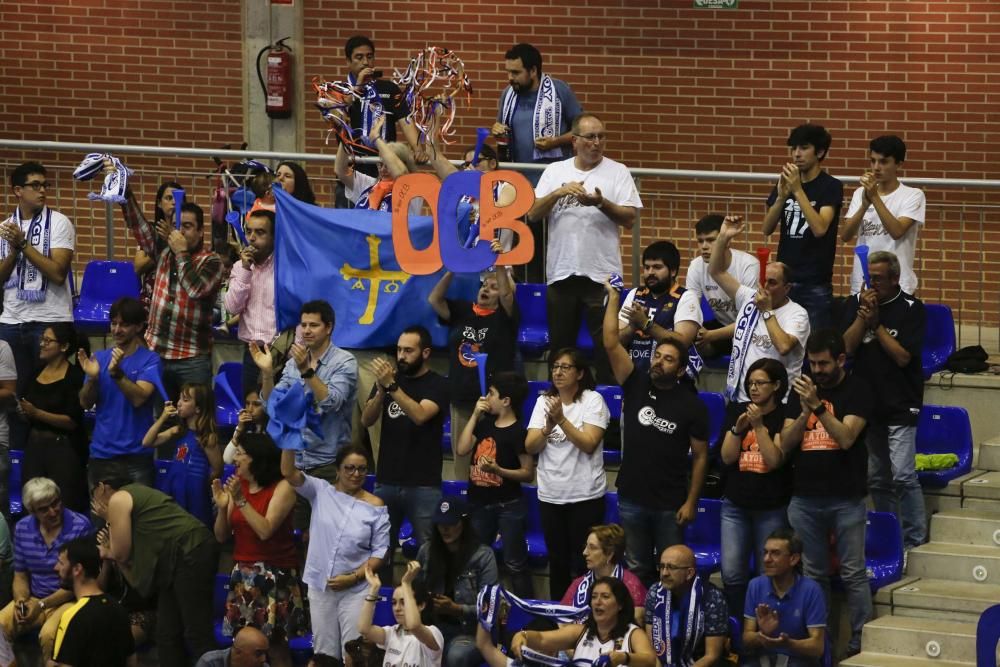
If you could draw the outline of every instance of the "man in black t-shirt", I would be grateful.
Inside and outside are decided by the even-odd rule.
[[[116,602],[103,593],[97,583],[101,565],[99,550],[93,535],[66,542],[61,548],[55,570],[59,575],[62,587],[73,591],[78,601],[61,616],[56,635],[53,657],[54,664],[78,667],[124,667],[135,651],[128,613]]]
[[[383,127],[382,138],[387,142],[396,141],[397,123],[414,152],[417,162],[427,162],[425,145],[419,143],[418,133],[414,124],[407,120],[410,110],[399,87],[390,80],[378,78],[374,66],[375,50],[373,42],[365,36],[354,35],[345,43],[345,54],[349,67],[348,81],[362,98],[349,108],[349,117],[351,128],[362,137],[368,137],[376,117],[384,113],[389,117]],[[377,178],[378,172],[376,165],[358,164],[356,170]],[[371,155],[376,155],[374,148]]]
[[[878,251],[868,256],[871,287],[849,298],[845,305],[843,324],[846,351],[855,357],[856,374],[869,381],[876,397],[873,418],[867,430],[868,476],[871,495],[877,511],[898,513],[902,525],[904,549],[910,549],[926,541],[926,518],[922,490],[915,468],[915,441],[918,418],[923,402],[922,348],[926,322],[926,315],[923,302],[899,288],[901,267],[898,259],[892,252]]]
[[[776,186],[767,198],[767,210],[763,223],[764,235],[771,236],[780,221],[778,259],[790,268],[794,285],[789,297],[808,311],[811,331],[830,326],[832,299],[832,274],[837,242],[837,231],[843,199],[843,183],[822,170],[820,164],[827,155],[831,144],[831,135],[823,126],[806,124],[793,129],[787,140],[793,162],[784,165]]]
[[[603,342],[614,377],[623,389],[623,458],[617,481],[621,522],[626,534],[626,550],[629,567],[647,587],[657,579],[654,557],[669,546],[682,543],[682,527],[694,520],[707,468],[707,446],[708,426],[707,407],[694,393],[678,384],[687,367],[687,345],[668,335],[658,342],[652,353],[648,371],[639,370],[619,338],[619,295],[615,286],[605,283],[608,300],[603,325]],[[688,450],[693,454],[690,483],[688,479]]]
[[[371,369],[376,381],[362,413],[362,423],[367,429],[381,419],[380,447],[377,462],[375,494],[385,502],[390,514],[390,551],[385,563],[390,565],[394,545],[398,543],[398,531],[404,515],[410,520],[417,540],[422,543],[431,536],[433,514],[441,499],[443,417],[449,403],[447,380],[427,366],[431,351],[431,336],[427,329],[419,325],[406,328],[398,339],[396,369],[387,359],[377,358],[372,361]]]
[[[846,354],[842,337],[836,330],[824,329],[811,333],[806,346],[812,377],[802,376],[794,380],[788,401],[785,424],[781,434],[781,447],[787,456],[795,453],[793,473],[793,495],[788,508],[788,521],[804,542],[803,561],[805,574],[823,586],[829,609],[829,535],[833,532],[840,561],[840,575],[846,588],[852,634],[848,644],[848,655],[860,652],[862,627],[872,614],[872,603],[865,563],[865,546],[867,511],[865,503],[867,458],[864,440],[864,433],[874,399],[867,381],[845,371]]]

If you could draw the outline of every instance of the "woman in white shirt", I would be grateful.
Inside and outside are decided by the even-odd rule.
[[[528,425],[526,452],[538,456],[537,479],[541,522],[548,552],[550,579],[550,599],[560,599],[572,579],[586,570],[581,551],[592,526],[604,523],[606,481],[603,463],[603,436],[609,421],[609,410],[603,398],[593,390],[596,386],[590,369],[581,353],[574,348],[563,348],[550,357],[550,378],[553,385],[536,403]]]
[[[401,580],[401,585],[393,591],[392,610],[396,624],[391,626],[373,626],[372,621],[381,583],[380,578],[367,567],[365,573],[369,588],[358,620],[358,628],[364,638],[385,650],[383,667],[441,667],[444,640],[441,631],[435,626],[425,624],[423,618],[430,615],[431,598],[423,583],[413,583],[421,568],[418,562],[410,561]]]

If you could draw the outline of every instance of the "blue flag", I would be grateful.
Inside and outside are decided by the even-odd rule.
[[[373,348],[394,346],[401,331],[408,326],[419,324],[430,330],[435,347],[444,346],[447,340],[447,329],[439,321],[426,299],[442,274],[417,276],[401,271],[393,250],[390,213],[370,210],[322,208],[295,199],[280,188],[275,188],[276,216],[275,251],[275,297],[278,328],[282,330],[298,325],[301,306],[309,300],[324,299],[334,307],[336,317],[333,339],[338,346],[348,348]],[[410,235],[416,248],[427,247],[433,236],[433,219],[427,216],[409,218]],[[478,288],[478,282],[459,281],[465,298],[470,298],[469,287]]]

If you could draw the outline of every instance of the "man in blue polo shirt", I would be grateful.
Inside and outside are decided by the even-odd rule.
[[[0,611],[0,627],[7,638],[12,640],[22,633],[38,629],[43,664],[52,657],[55,638],[61,615],[73,603],[73,592],[61,589],[59,576],[54,570],[62,545],[72,540],[90,534],[92,527],[89,518],[63,507],[59,487],[49,478],[37,477],[28,481],[23,487],[22,498],[29,515],[16,523],[14,538],[14,564],[13,601]]]
[[[153,451],[142,447],[142,438],[153,423],[154,387],[161,385],[161,362],[159,357],[145,346],[142,336],[147,317],[144,306],[136,299],[124,297],[112,303],[110,314],[113,348],[99,351],[89,358],[81,351],[78,358],[87,379],[80,393],[80,403],[86,410],[96,404],[96,418],[91,441],[88,476],[91,489],[101,480],[116,477],[127,477],[138,483],[153,487],[155,479]]]
[[[802,542],[790,529],[784,528],[772,532],[766,540],[763,556],[764,574],[755,578],[750,582],[745,602],[743,640],[745,651],[755,657],[743,664],[752,665],[783,665],[787,667],[811,667],[819,665],[824,651],[827,614],[822,588],[813,580],[803,576],[799,571],[803,547]]]

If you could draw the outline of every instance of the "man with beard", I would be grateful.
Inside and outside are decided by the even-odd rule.
[[[550,164],[543,173],[536,187],[536,200],[526,216],[530,223],[548,218],[548,242],[546,255],[547,315],[551,351],[575,346],[583,317],[595,344],[600,340],[604,308],[602,283],[612,274],[621,274],[620,228],[631,229],[642,203],[634,181],[626,166],[604,156],[608,136],[605,126],[597,116],[584,112],[572,122],[574,157]],[[595,359],[598,383],[611,383],[611,375],[604,349],[596,344]]]
[[[687,365],[687,344],[679,342],[669,333],[655,345],[647,370],[639,367],[620,342],[618,320],[618,290],[607,282],[605,288],[608,300],[603,325],[603,342],[615,380],[623,389],[622,425],[629,438],[617,480],[621,521],[626,535],[626,553],[629,567],[646,586],[655,581],[654,554],[681,542],[683,526],[694,520],[708,464],[708,410],[697,395],[678,385]],[[688,480],[688,450],[692,453],[690,484]]]
[[[852,634],[847,646],[847,656],[860,652],[862,627],[872,614],[872,603],[865,563],[865,548],[867,509],[865,499],[867,492],[865,431],[875,399],[868,382],[844,369],[846,358],[844,340],[837,331],[826,329],[811,333],[806,346],[812,378],[801,376],[793,381],[786,411],[785,423],[781,433],[781,448],[788,457],[798,448],[793,471],[793,494],[788,509],[788,522],[803,540],[804,573],[823,587],[829,609],[830,535],[834,534],[840,563],[840,576],[846,589]]]
[[[358,375],[357,361],[351,353],[335,345],[331,337],[335,322],[335,314],[330,304],[323,300],[313,300],[302,305],[298,330],[302,340],[292,345],[279,382],[275,385],[272,359],[269,346],[265,344],[262,350],[254,341],[249,346],[251,356],[261,372],[261,398],[266,401],[273,391],[286,393],[296,384],[300,384],[307,396],[311,396],[310,409],[320,413],[320,433],[308,427],[302,429],[302,437],[306,449],[296,452],[296,467],[311,476],[333,482],[337,473],[335,458],[342,444],[351,442],[351,413],[357,389]],[[301,501],[296,507],[295,522],[297,527],[304,529],[308,526],[308,515],[305,511],[306,501]]]
[[[246,216],[246,231],[249,244],[240,251],[240,261],[234,264],[231,271],[228,289],[223,300],[225,310],[231,314],[240,316],[238,338],[246,344],[273,341],[277,333],[274,290],[274,245],[275,213],[265,209],[259,209]],[[246,347],[242,368],[242,397],[257,388],[259,380],[259,370]]]
[[[122,476],[152,487],[155,479],[153,451],[142,447],[142,439],[153,423],[153,389],[160,384],[161,359],[143,344],[142,334],[146,321],[146,310],[138,299],[123,297],[113,303],[110,310],[110,329],[115,347],[99,351],[88,358],[82,350],[78,354],[78,361],[87,378],[79,394],[81,406],[86,409],[96,406],[88,466],[88,476],[91,488],[101,479],[110,476]]]
[[[642,257],[644,287],[634,288],[627,293],[619,314],[619,337],[623,346],[628,347],[633,363],[642,372],[648,370],[654,347],[672,332],[674,340],[689,350],[703,322],[698,295],[679,286],[677,282],[680,263],[680,253],[674,244],[668,241],[656,241],[644,250]],[[702,366],[701,360],[696,351],[690,351],[685,378],[691,381],[689,386],[693,387]]]
[[[396,368],[385,358],[377,358],[372,361],[371,368],[376,380],[362,414],[362,423],[367,429],[381,419],[381,435],[377,466],[375,494],[385,502],[390,514],[390,549],[386,562],[391,573],[393,546],[398,543],[398,531],[404,515],[410,520],[417,540],[422,543],[429,539],[432,529],[432,518],[441,498],[443,418],[449,404],[448,380],[426,366],[431,353],[431,335],[425,327],[417,325],[406,328],[398,338]]]
[[[52,666],[93,667],[122,667],[133,662],[130,658],[136,653],[128,613],[115,601],[107,596],[100,588],[97,581],[101,566],[101,558],[94,536],[76,538],[62,546],[54,569],[59,576],[61,587],[74,593],[77,601],[62,614],[57,631]]]

